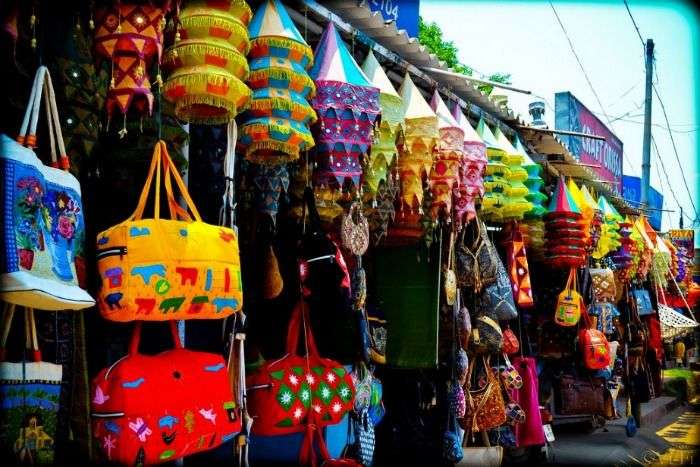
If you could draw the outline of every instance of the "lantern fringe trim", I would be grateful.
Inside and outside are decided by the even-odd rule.
[[[308,60],[307,68],[310,68],[313,64],[314,59],[312,50],[309,46],[290,39],[270,36],[263,36],[252,39],[250,43],[250,49],[253,50],[259,47],[270,47],[291,50],[299,53]],[[257,58],[257,54],[251,54],[251,58]]]
[[[315,93],[315,84],[311,78],[307,75],[302,75],[285,68],[264,68],[266,69],[257,70],[250,72],[248,76],[248,81],[252,82],[269,78],[277,80],[285,80],[298,83],[303,87],[312,90],[307,95],[303,96],[308,99],[311,99]]]
[[[167,60],[171,63],[179,57],[194,58],[201,58],[206,55],[212,55],[226,60],[230,62],[228,65],[222,68],[244,81],[249,77],[249,67],[246,58],[234,48],[228,49],[221,45],[215,43],[199,42],[185,43],[192,40],[188,39],[182,41],[169,49],[166,54]],[[197,63],[201,65],[206,65],[206,63]],[[243,73],[239,72],[243,69]]]
[[[253,15],[252,9],[245,0],[228,0],[221,2],[211,2],[219,5],[211,7],[207,7],[207,11],[216,11],[226,15],[237,18],[240,13],[235,10],[243,10],[243,14],[246,18],[246,23]],[[202,0],[194,0],[189,2],[188,6],[201,8],[207,6],[210,2]],[[228,6],[223,5],[228,2]]]
[[[187,30],[191,28],[214,28],[232,31],[230,36],[240,39],[237,41],[245,44],[244,55],[247,55],[250,49],[248,31],[244,24],[237,18],[228,14],[207,9],[194,8],[192,9],[185,9],[180,16],[180,24],[182,29]],[[230,37],[227,42],[231,43]]]
[[[199,94],[197,95],[192,95],[179,98],[176,102],[175,112],[178,117],[191,123],[200,124],[220,124],[229,122],[238,113],[244,109],[239,109],[233,102],[227,99],[208,95]],[[224,109],[226,112],[220,115],[202,116],[192,115],[187,109],[194,105],[207,105]]]
[[[314,123],[317,119],[316,114],[309,104],[301,104],[291,101],[285,97],[270,97],[268,98],[261,98],[253,99],[250,105],[250,110],[280,110],[303,114],[305,119],[308,119],[309,123]]]
[[[245,158],[249,161],[260,165],[273,166],[295,161],[299,159],[300,150],[300,146],[277,141],[257,141],[252,143],[245,149]],[[280,153],[272,157],[270,154],[258,155],[259,151],[273,151]]]

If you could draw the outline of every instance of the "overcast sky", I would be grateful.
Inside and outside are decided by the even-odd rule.
[[[605,118],[576,60],[548,2],[470,1],[421,0],[420,13],[425,20],[438,22],[446,39],[454,41],[462,62],[487,75],[495,72],[510,73],[513,85],[544,97],[547,104],[545,120],[554,129],[554,93],[569,90],[606,123]],[[644,49],[621,0],[593,3],[553,2],[589,77],[609,117],[614,120],[612,130],[624,143],[624,174],[641,175],[644,99]],[[654,39],[658,79],[657,86],[665,105],[685,176],[696,206],[700,211],[698,161],[700,150],[698,143],[700,95],[696,90],[700,72],[700,35],[697,17],[681,3],[627,0],[644,40]],[[681,173],[658,101],[654,97],[652,113],[652,132],[666,167],[671,185],[689,218],[695,218],[688,193],[683,185]],[[663,213],[663,229],[678,228],[679,212],[652,146],[651,185],[664,195],[664,208],[676,211]],[[527,105],[536,98],[522,94],[506,92],[511,108],[529,122]],[[689,227],[691,222],[686,217],[684,226]],[[696,230],[696,246],[700,242]]]

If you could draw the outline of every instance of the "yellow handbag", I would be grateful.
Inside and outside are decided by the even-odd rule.
[[[144,320],[151,321],[224,318],[242,308],[242,286],[237,232],[230,228],[206,224],[202,220],[167,151],[165,142],[161,140],[155,146],[149,172],[135,212],[129,219],[100,233],[97,238],[97,257],[101,286],[98,300],[101,313],[107,320],[118,321]],[[150,219],[142,218],[155,173],[155,188],[154,217]],[[163,175],[170,219],[160,218],[160,199],[161,171]],[[175,180],[188,209],[184,209],[178,204],[174,195],[171,178]]]
[[[555,321],[558,325],[566,327],[576,326],[581,316],[581,313],[584,307],[583,303],[583,299],[577,291],[577,277],[575,268],[571,268],[565,288],[558,297],[555,313]]]

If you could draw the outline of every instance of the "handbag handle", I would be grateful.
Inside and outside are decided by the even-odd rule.
[[[142,325],[142,321],[136,321],[131,337],[129,347],[129,355],[137,355],[139,352],[139,348],[141,337]],[[171,334],[175,348],[182,349],[183,347],[177,328],[175,320],[169,320],[168,323],[170,328]]]
[[[305,349],[308,357],[314,358],[318,358],[319,354],[310,324],[307,309],[303,300],[301,298],[292,312],[288,326],[287,341],[287,354],[292,355],[297,355],[300,329],[304,336]]]
[[[42,95],[43,97],[46,111],[51,153],[51,166],[68,171],[70,164],[65,147],[56,104],[55,94],[49,71],[46,66],[40,66],[37,70],[30,95],[29,102],[25,112],[18,136],[15,140],[21,145],[32,148],[36,147],[37,138],[36,134],[41,106]],[[60,153],[60,158],[56,153],[56,145]]]
[[[142,219],[145,206],[149,196],[154,175],[156,179],[154,206],[154,219],[160,219],[160,190],[161,166],[163,169],[168,205],[170,210],[171,218],[180,218],[188,222],[192,221],[189,213],[176,202],[172,186],[172,179],[174,179],[179,191],[195,221],[199,222],[203,221],[185,185],[169,155],[166,144],[163,140],[159,140],[155,146],[148,174],[135,211],[128,220],[138,220]]]
[[[33,362],[40,362],[42,359],[41,352],[38,345],[38,338],[36,330],[36,325],[34,315],[34,310],[26,307],[24,324],[25,330],[25,344],[27,349],[31,350]],[[2,333],[0,336],[0,362],[6,361],[6,347],[12,322],[15,315],[16,304],[5,303],[2,324]]]

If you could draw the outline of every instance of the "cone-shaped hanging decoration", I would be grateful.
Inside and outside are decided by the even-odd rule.
[[[263,213],[269,215],[274,220],[276,217],[279,207],[279,200],[282,193],[287,191],[289,187],[289,175],[285,165],[265,165],[251,164],[251,171],[254,187],[254,193],[256,208],[257,212]]]
[[[579,267],[585,263],[586,256],[584,235],[581,220],[581,211],[567,187],[565,180],[561,177],[558,182],[550,202],[549,211],[545,216],[546,258],[554,267],[566,268]]]
[[[529,192],[528,188],[524,183],[528,177],[527,171],[522,167],[523,157],[510,142],[500,128],[496,127],[493,133],[496,139],[497,144],[505,151],[506,155],[503,162],[508,166],[508,174],[507,178],[508,186],[505,192],[504,206],[502,211],[504,219],[518,220],[523,218],[524,213],[530,211],[533,206],[526,198]]]
[[[400,148],[398,167],[400,182],[401,203],[400,211],[396,217],[394,225],[390,228],[388,236],[391,242],[402,243],[411,243],[420,239],[423,234],[422,222],[423,218],[424,189],[428,188],[427,179],[433,164],[433,151],[439,137],[437,117],[407,73],[399,91],[402,98],[403,110],[405,120],[404,143]]]
[[[605,197],[601,195],[598,200],[598,205],[603,215],[603,223],[601,226],[601,235],[595,250],[592,253],[593,258],[599,259],[616,250],[620,247],[619,223],[623,218],[608,201]]]
[[[341,188],[346,179],[350,180],[354,188],[359,188],[362,170],[360,157],[368,151],[372,141],[374,123],[380,113],[379,102],[379,90],[371,84],[342,41],[333,23],[329,22],[323,33],[314,55],[316,60],[310,73],[317,85],[317,93],[311,102],[318,115],[319,120],[313,128],[316,143],[314,180],[315,184],[322,187]]]
[[[191,123],[206,124],[218,124],[228,122],[249,105],[251,91],[244,83],[250,70],[244,56],[248,49],[249,40],[246,28],[252,13],[246,2],[242,0],[191,0],[181,12],[175,42],[166,52],[163,66],[171,72],[163,86],[164,97],[174,103],[176,117]]]
[[[309,125],[316,121],[316,113],[307,101],[315,92],[315,84],[306,71],[311,64],[312,56],[311,49],[302,37],[279,0],[266,0],[256,12],[251,22],[249,33],[251,39],[249,84],[253,92],[250,108],[245,115],[240,130],[239,146],[243,149],[247,160],[266,165],[278,165],[297,160],[302,151],[310,149],[314,144]]]
[[[432,193],[431,218],[436,221],[442,211],[447,217],[451,216],[453,190],[459,186],[459,166],[463,158],[464,138],[464,133],[459,124],[452,115],[436,89],[433,95],[430,104],[432,110],[436,113],[438,120],[439,139],[434,149],[434,157],[433,166],[429,176],[429,182]]]
[[[458,229],[476,216],[476,201],[484,195],[483,177],[487,161],[486,146],[463,113],[459,105],[455,104],[452,111],[453,116],[464,133],[463,156],[459,168],[459,185],[453,190],[454,200],[454,211]]]
[[[507,154],[498,144],[494,135],[482,117],[477,125],[476,131],[484,142],[486,146],[488,162],[485,171],[484,181],[485,193],[482,201],[481,212],[481,216],[486,219],[499,222],[503,220],[503,208],[505,204],[505,194],[508,187],[507,177],[509,176],[509,171],[504,161]]]
[[[363,71],[374,86],[379,89],[379,100],[381,112],[381,123],[371,149],[370,159],[365,169],[364,177],[367,194],[371,197],[376,193],[380,182],[388,179],[389,169],[394,162],[398,153],[396,142],[400,130],[404,122],[402,100],[374,55],[374,53],[370,50],[362,66]]]
[[[533,161],[527,153],[520,139],[516,136],[514,146],[517,153],[521,156],[522,160],[521,166],[525,169],[528,175],[524,183],[528,190],[526,197],[525,195],[526,200],[532,204],[532,209],[525,213],[525,218],[530,219],[534,219],[541,218],[547,211],[543,204],[548,199],[541,191],[544,182],[541,176],[542,167]]]

